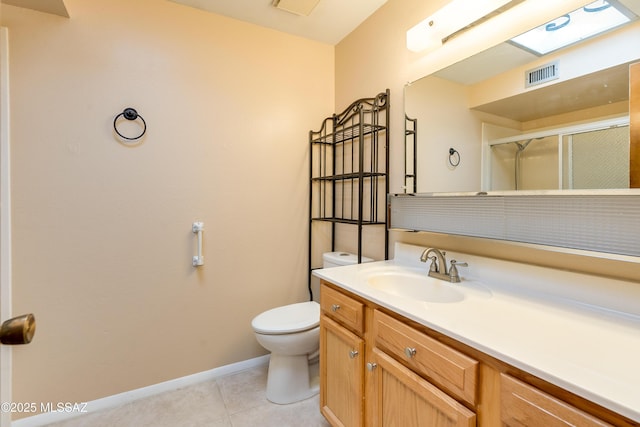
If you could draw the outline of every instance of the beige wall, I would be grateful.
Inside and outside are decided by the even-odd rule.
[[[249,321],[266,308],[307,299],[308,132],[334,109],[334,47],[280,33],[165,1],[149,0],[65,0],[71,19],[2,5],[2,24],[10,29],[12,117],[13,223],[13,312],[34,312],[39,326],[33,344],[14,350],[14,402],[87,401],[266,354],[255,341]],[[132,147],[119,143],[113,132],[112,119],[126,107],[136,107],[149,127],[141,143]],[[190,265],[197,241],[190,228],[195,220],[204,221],[204,266],[196,269]]]
[[[430,76],[414,82],[404,90],[404,106],[406,114],[417,121],[418,129],[416,143],[419,172],[417,176],[417,192],[425,192],[481,191],[481,144],[476,142],[482,140],[482,121],[483,115],[468,109],[468,91],[466,86],[434,76]],[[457,149],[460,157],[454,156],[450,159],[454,164],[459,160],[457,168],[450,164],[449,148]]]
[[[404,168],[404,123],[403,92],[405,84],[453,63],[473,53],[480,51],[554,17],[588,3],[575,0],[559,3],[553,7],[535,9],[535,2],[527,2],[515,8],[532,7],[525,16],[527,20],[515,21],[505,14],[495,18],[488,30],[480,37],[469,33],[455,38],[444,47],[433,53],[425,55],[411,53],[406,48],[406,31],[445,4],[445,0],[387,0],[389,1],[358,28],[336,46],[336,103],[338,107],[346,106],[350,100],[387,88],[391,89],[391,192],[402,192]],[[640,263],[636,258],[614,260],[594,254],[569,253],[487,240],[427,233],[413,233],[391,232],[391,240],[436,247],[499,258],[517,260],[540,265],[636,280],[640,277]],[[425,128],[418,132],[429,132]],[[546,18],[538,14],[548,14]],[[566,8],[561,13],[559,8]]]

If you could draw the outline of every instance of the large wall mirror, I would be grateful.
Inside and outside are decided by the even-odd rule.
[[[513,39],[409,84],[405,87],[405,112],[407,117],[406,192],[457,192],[633,188],[633,176],[640,173],[630,168],[630,116],[629,103],[630,66],[640,61],[640,2],[636,0],[595,1],[580,9],[581,13],[594,15],[606,10],[619,10],[631,20],[601,34],[563,48],[552,48],[550,53],[536,53],[533,47],[525,47],[520,39]],[[566,15],[537,29],[549,33],[571,28],[573,16]]]

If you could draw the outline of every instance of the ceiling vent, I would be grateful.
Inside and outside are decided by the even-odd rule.
[[[558,67],[558,62],[557,61],[529,70],[525,72],[525,86],[526,88],[548,82],[559,78]]]
[[[272,5],[277,8],[297,15],[304,16],[309,16],[320,0],[273,0]]]

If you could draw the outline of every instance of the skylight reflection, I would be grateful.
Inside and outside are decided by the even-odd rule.
[[[598,0],[577,10],[538,27],[510,40],[518,45],[539,55],[543,55],[588,38],[631,21],[631,19],[612,4],[603,0]]]

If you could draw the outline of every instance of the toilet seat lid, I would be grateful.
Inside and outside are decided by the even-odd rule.
[[[274,308],[264,312],[255,317],[252,321],[252,326],[255,332],[265,334],[285,334],[305,331],[319,326],[320,314],[320,307],[318,303],[314,301],[297,303]]]

